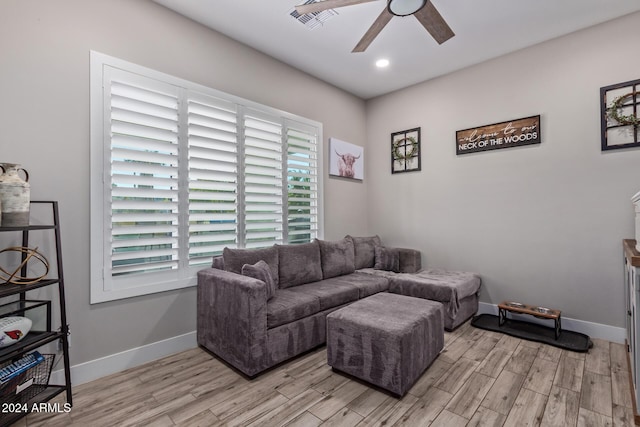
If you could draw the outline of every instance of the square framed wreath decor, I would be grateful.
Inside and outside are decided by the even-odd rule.
[[[635,147],[640,147],[640,79],[629,81],[600,88],[601,118],[601,151],[616,149]]]
[[[421,131],[421,127],[412,129],[391,133],[391,170],[392,174],[406,172],[421,171],[421,143],[420,139]]]

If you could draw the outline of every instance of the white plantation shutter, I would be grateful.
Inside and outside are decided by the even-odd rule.
[[[91,302],[95,303],[187,287],[195,285],[197,271],[210,265],[212,257],[221,254],[225,247],[248,248],[267,247],[277,243],[303,243],[322,237],[321,180],[321,124],[110,57],[91,52]]]
[[[286,132],[287,150],[287,175],[288,195],[287,199],[288,207],[287,223],[289,243],[301,243],[308,242],[317,237],[319,232],[318,149],[317,128],[287,120]]]
[[[244,115],[244,216],[244,247],[251,248],[271,246],[275,243],[282,243],[283,239],[283,170],[282,125],[280,119],[249,110]]]
[[[111,199],[110,267],[112,276],[117,276],[145,272],[176,269],[178,264],[178,91],[176,87],[140,77],[133,79],[114,69],[105,83],[105,94],[109,103],[108,117],[110,140],[110,175],[106,177]]]
[[[237,247],[238,222],[237,218],[238,198],[238,177],[237,108],[235,104],[227,101],[190,92],[188,106],[189,185],[189,261],[191,265],[209,264],[212,256],[221,254],[224,247]]]

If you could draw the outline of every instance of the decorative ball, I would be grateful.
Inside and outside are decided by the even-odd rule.
[[[27,285],[36,283],[45,278],[49,271],[49,264],[46,258],[36,248],[20,247],[10,247],[0,250],[0,254],[7,253],[16,253],[21,256],[13,258],[21,261],[9,267],[0,265],[0,284],[2,280],[6,283],[16,285]],[[34,277],[22,276],[22,272],[25,267],[30,271],[37,271],[42,273]],[[2,258],[0,261],[4,261]]]
[[[17,316],[9,317],[0,318],[0,348],[15,344],[26,336],[32,327],[32,322],[29,318]]]

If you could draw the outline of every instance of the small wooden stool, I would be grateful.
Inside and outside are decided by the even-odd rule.
[[[508,312],[531,315],[538,318],[554,320],[555,338],[557,340],[561,331],[561,311],[559,310],[529,305],[516,302],[504,301],[498,304],[499,312],[499,326],[502,326],[506,322],[507,318],[506,313]]]

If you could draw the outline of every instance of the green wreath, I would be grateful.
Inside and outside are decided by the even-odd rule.
[[[613,120],[622,125],[631,125],[636,126],[640,123],[640,119],[636,116],[632,114],[630,115],[621,115],[620,113],[623,106],[623,101],[628,98],[640,94],[640,92],[631,92],[629,93],[615,98],[611,106],[607,110],[607,117]]]
[[[418,144],[417,140],[413,137],[406,137],[393,142],[393,156],[394,160],[401,161],[399,160],[406,161],[414,156],[417,152],[418,148]],[[408,152],[405,148],[405,153],[403,154],[400,152],[401,148],[401,144],[406,141],[409,141],[411,144],[411,148]]]

